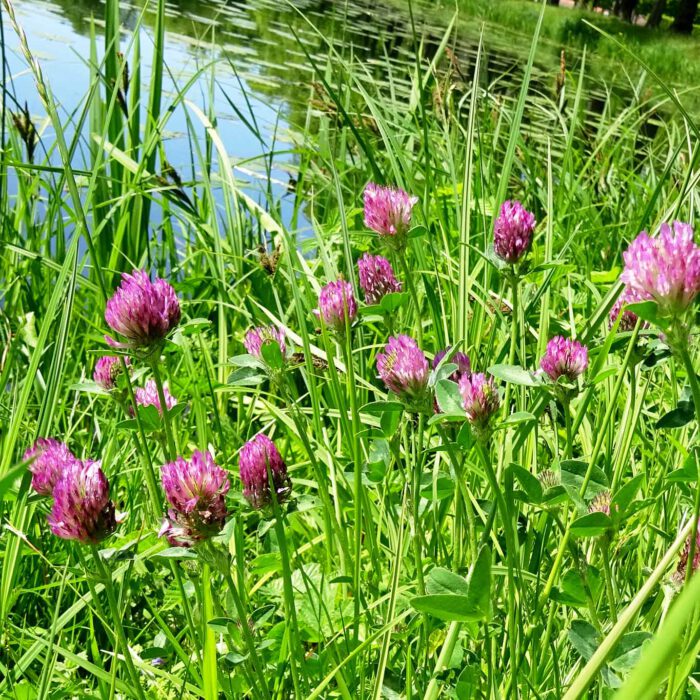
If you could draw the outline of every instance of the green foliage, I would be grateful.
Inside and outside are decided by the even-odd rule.
[[[433,42],[413,36],[408,70],[388,55],[374,63],[357,61],[349,44],[333,48],[304,15],[299,39],[325,92],[292,124],[295,186],[291,221],[267,184],[277,150],[259,157],[264,184],[254,197],[231,167],[231,146],[220,136],[211,95],[222,87],[220,65],[210,64],[170,94],[163,87],[164,2],[138,21],[153,21],[155,72],[147,74],[139,33],[121,35],[118,3],[107,0],[104,50],[92,40],[92,83],[76,115],[64,117],[27,45],[21,45],[49,122],[29,163],[26,139],[6,117],[0,163],[0,340],[0,521],[0,696],[49,698],[85,696],[242,698],[581,697],[587,693],[645,697],[670,683],[669,697],[680,697],[697,678],[697,575],[676,599],[678,556],[688,540],[698,484],[696,404],[683,387],[697,387],[694,335],[687,357],[672,356],[655,330],[611,332],[607,317],[618,293],[622,251],[636,232],[672,218],[697,219],[695,126],[671,98],[592,83],[584,60],[554,89],[555,73],[537,66],[537,40],[516,80],[489,65],[489,26],[466,62],[450,50],[459,19]],[[101,459],[121,518],[117,531],[94,551],[53,537],[45,523],[50,504],[32,492],[23,450],[38,436],[59,436],[81,458]],[[122,271],[137,265],[168,277],[183,303],[182,325],[148,362],[134,359],[132,371],[110,395],[90,381],[95,358],[106,352],[104,306]],[[396,332],[418,337],[428,360],[449,345],[469,354],[474,371],[491,373],[499,385],[503,406],[487,432],[467,425],[450,355],[431,375],[429,387],[441,413],[416,413],[377,380],[376,355]],[[166,505],[158,480],[160,464],[209,448],[231,479],[226,527],[211,540],[190,548],[168,544],[158,533]],[[357,287],[355,261],[367,249],[387,255],[406,289],[363,311],[347,336],[321,331],[314,316],[319,286],[342,275]],[[273,438],[288,466],[293,489],[289,501],[254,511],[242,494],[236,456],[243,443],[261,431]],[[419,196],[406,252],[399,255],[366,230],[359,210],[364,184],[378,176]],[[503,198],[520,198],[538,219],[534,243],[516,287],[489,259],[494,216]],[[579,387],[554,392],[537,371],[546,342],[555,333],[577,337],[591,348],[591,365]],[[166,161],[168,125],[177,108],[186,112],[192,172],[175,178]],[[179,403],[162,417],[153,406],[134,408],[130,390],[153,377],[156,367]],[[258,359],[244,353],[242,339],[248,327],[272,323],[287,329],[288,354],[269,342]],[[551,10],[520,2],[510,21],[555,39]],[[514,3],[477,3],[476,11],[502,22]],[[123,95],[123,60],[148,83]],[[258,136],[256,120],[240,104],[235,107]],[[609,514],[591,507],[609,494]],[[605,39],[596,33],[596,52],[605,58]],[[586,24],[565,29],[578,42]],[[200,80],[210,81],[210,96],[199,95]]]

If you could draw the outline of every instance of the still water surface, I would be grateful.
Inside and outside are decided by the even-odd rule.
[[[310,20],[341,54],[362,61],[378,79],[390,64],[393,82],[400,91],[414,65],[415,45],[408,14],[381,0],[252,0],[176,0],[167,4],[164,108],[175,93],[175,86],[182,86],[204,66],[208,66],[187,95],[202,107],[213,103],[218,128],[239,177],[248,182],[248,190],[260,196],[265,187],[265,159],[272,159],[273,194],[280,199],[283,218],[288,224],[292,208],[286,185],[294,174],[295,154],[289,143],[290,130],[303,125],[312,95],[313,70],[305,51],[323,66],[330,60],[327,46],[308,24]],[[101,32],[103,5],[95,0],[15,0],[16,14],[27,35],[30,49],[40,60],[44,74],[67,121],[78,111],[89,84],[90,31]],[[501,91],[505,85],[504,99],[512,99],[519,87],[528,35],[496,37],[491,29],[483,66],[486,83],[497,82]],[[27,101],[31,113],[40,120],[44,112],[12,28],[3,16],[4,34],[11,79],[7,88],[18,105]],[[142,56],[146,59],[141,81],[147,84],[152,48],[153,15],[147,9],[141,23],[142,6],[122,3],[121,18],[124,29],[122,48],[128,47],[132,30],[140,26]],[[165,137],[168,161],[178,169],[190,167],[190,145],[187,139],[187,114],[181,109],[175,110]],[[417,27],[426,52],[435,49],[445,28],[428,10]],[[477,26],[472,37],[462,37],[453,47],[463,66],[473,64]],[[540,68],[532,88],[551,91],[553,62]],[[53,142],[45,122],[44,143]],[[255,135],[246,121],[257,124],[259,134]],[[302,215],[298,225],[301,230],[309,227]],[[532,132],[539,135],[543,131],[531,122]],[[212,91],[212,74],[217,85]]]

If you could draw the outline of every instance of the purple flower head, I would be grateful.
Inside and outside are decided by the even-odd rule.
[[[215,464],[210,452],[195,451],[189,461],[179,456],[174,462],[166,463],[161,469],[161,479],[167,500],[171,507],[160,531],[161,536],[165,535],[171,544],[182,546],[188,546],[197,541],[206,539],[219,532],[223,526],[227,515],[225,496],[230,487],[227,472]]]
[[[324,285],[319,295],[319,309],[314,313],[321,318],[326,326],[338,332],[344,332],[346,327],[345,322],[346,314],[350,325],[354,322],[357,316],[357,305],[351,284],[340,279]]]
[[[556,336],[548,342],[546,351],[540,363],[541,368],[555,383],[561,376],[569,381],[573,381],[587,369],[588,363],[588,349],[577,341],[560,336]]]
[[[588,508],[589,513],[599,512],[609,516],[611,513],[611,495],[609,491],[601,491],[591,501]]]
[[[285,334],[284,330],[273,325],[269,326],[251,328],[246,334],[243,343],[248,353],[258,359],[262,359],[262,347],[267,343],[277,343],[284,358],[286,351]]]
[[[673,576],[673,581],[678,585],[682,585],[686,578],[690,550],[691,538],[687,539],[678,563],[676,571]],[[693,560],[691,565],[693,575],[700,567],[700,524],[696,535],[696,539]]]
[[[457,365],[457,369],[449,378],[457,383],[463,374],[469,375],[471,372],[471,366],[470,359],[465,353],[457,352],[450,358],[449,362]],[[434,357],[432,364],[433,369],[437,368],[440,363],[449,351],[451,346],[448,346],[447,348],[438,352]]]
[[[122,369],[121,361],[119,357],[115,356],[103,356],[97,360],[93,374],[93,380],[108,392],[116,387],[116,381]],[[130,365],[130,357],[125,358],[126,366]]]
[[[383,352],[377,354],[377,368],[380,377],[389,390],[408,403],[414,403],[418,408],[428,395],[429,363],[415,340],[407,335],[399,335],[390,338]]]
[[[507,200],[502,205],[494,227],[494,249],[497,256],[508,264],[515,265],[529,251],[532,241],[532,235],[536,224],[534,215],[525,209],[520,202],[513,200]]]
[[[135,397],[136,403],[140,406],[147,406],[152,405],[156,407],[161,416],[163,412],[161,404],[156,382],[152,379],[147,381],[144,388],[136,388],[135,392]],[[167,384],[164,384],[163,391],[167,409],[170,410],[177,404],[177,400],[170,394]]]
[[[273,492],[270,487],[267,468],[272,476],[274,490],[278,503],[285,501],[291,490],[291,483],[287,471],[287,466],[273,442],[265,435],[259,434],[242,446],[239,457],[239,463],[240,475],[243,486],[243,494],[253,508],[260,509],[269,505],[273,502]]]
[[[117,524],[114,505],[109,496],[109,483],[102,470],[100,461],[76,461],[66,467],[56,484],[53,492],[54,500],[48,520],[51,531],[56,535],[64,539],[75,540],[85,543],[97,543],[112,533],[115,529]]]
[[[105,313],[105,320],[112,329],[126,339],[126,343],[119,343],[106,335],[107,342],[116,347],[142,348],[158,343],[179,323],[181,314],[179,302],[174,290],[168,282],[157,277],[153,283],[146,272],[142,270],[134,270],[132,274],[122,273],[122,282],[107,303]]]
[[[403,286],[397,280],[391,265],[387,259],[380,255],[372,256],[366,252],[358,261],[359,282],[364,294],[366,303],[370,305],[378,304],[386,294],[401,291]]]
[[[65,469],[78,461],[65,444],[54,439],[39,438],[24,454],[23,461],[32,461],[28,468],[32,474],[31,486],[39,494],[45,496],[51,496],[58,480]]]
[[[364,192],[364,215],[365,225],[379,234],[403,243],[410,226],[413,206],[418,201],[418,197],[413,197],[400,188],[396,189],[388,187],[383,187],[374,183],[369,183]]]
[[[497,412],[500,406],[500,398],[493,377],[487,377],[482,373],[475,373],[470,375],[463,374],[459,381],[459,389],[463,400],[463,404],[468,420],[477,431],[487,434],[488,426],[492,415]]]
[[[663,223],[658,238],[652,238],[643,230],[623,254],[625,266],[620,278],[640,300],[655,300],[663,314],[674,316],[685,312],[700,291],[700,248],[695,244],[692,226],[675,220],[672,227]]]

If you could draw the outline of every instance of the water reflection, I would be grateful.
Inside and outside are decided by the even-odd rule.
[[[295,158],[283,141],[286,132],[306,121],[310,98],[323,107],[323,91],[311,91],[313,72],[306,53],[322,68],[329,61],[361,61],[372,78],[385,83],[389,69],[394,91],[408,90],[416,46],[407,15],[394,4],[380,0],[295,0],[294,8],[278,0],[170,0],[166,6],[166,100],[207,61],[215,60],[217,87],[213,96],[217,127],[232,158],[261,198],[266,186],[257,187],[255,172],[265,181],[265,162],[271,149],[275,149],[272,193],[281,200],[282,215],[288,224],[294,205],[285,185],[295,174]],[[45,76],[67,116],[81,104],[89,83],[89,37],[93,27],[99,35],[104,4],[96,0],[17,0],[18,15],[33,50],[41,60]],[[511,37],[490,31],[480,71],[483,85],[502,102],[517,97],[529,39],[524,35],[520,49]],[[130,40],[129,32],[140,26],[143,59],[142,81],[148,80],[155,2],[145,7],[122,3],[121,20],[125,30],[123,46]],[[9,88],[20,105],[27,99],[32,114],[44,113],[10,27],[5,26],[11,72],[14,77]],[[187,115],[178,107],[169,122],[166,137],[167,159],[177,170],[190,168],[190,146],[182,135],[187,133]],[[468,28],[450,50],[453,72],[466,88],[473,75],[479,27]],[[554,51],[534,73],[532,91],[552,98],[559,56]],[[419,30],[423,53],[428,60],[435,55],[446,28],[423,20]],[[544,138],[553,118],[539,109],[527,109],[523,129],[532,138]],[[190,92],[190,98],[202,105],[208,102],[210,73],[205,72]],[[247,120],[257,122],[261,133],[253,134],[236,110],[251,110]],[[339,58],[330,57],[324,38],[332,43]],[[300,12],[317,27],[318,33],[311,28]]]

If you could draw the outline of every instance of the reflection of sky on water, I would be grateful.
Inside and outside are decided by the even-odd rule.
[[[236,176],[251,196],[264,204],[267,189],[265,162],[273,148],[272,192],[274,199],[279,201],[283,220],[289,224],[294,204],[292,194],[287,192],[286,184],[296,168],[294,155],[287,153],[292,145],[287,137],[289,106],[284,95],[275,96],[276,80],[265,80],[259,66],[249,64],[255,61],[255,50],[250,47],[241,47],[247,55],[244,62],[239,52],[229,50],[231,38],[226,36],[226,57],[220,45],[203,45],[184,35],[167,33],[162,109],[166,109],[175,97],[175,85],[182,87],[199,69],[215,60],[217,88],[214,92],[213,111],[217,118],[217,129],[236,168]],[[58,107],[65,126],[76,119],[89,85],[89,69],[90,41],[87,35],[80,34],[53,4],[32,1],[18,3],[16,7],[18,21],[26,33],[30,48],[38,60]],[[54,140],[31,74],[21,53],[18,38],[3,15],[9,72],[10,109],[14,108],[13,99],[22,106],[26,101],[43,139],[37,150],[36,161],[43,162],[42,146],[50,148]],[[180,106],[172,114],[163,134],[168,159],[187,182],[193,178],[184,107]],[[202,109],[209,108],[211,70],[207,68],[189,91],[187,98]],[[150,29],[141,29],[141,51],[143,58],[141,100],[145,102],[151,65],[152,41]],[[229,100],[251,120],[250,109],[259,128],[262,141],[235,115]],[[121,15],[124,28],[135,28],[140,12],[129,8]],[[87,129],[74,166],[81,169],[87,162]],[[195,126],[195,133],[202,137],[204,129],[190,110],[189,117]],[[131,36],[125,32],[122,41],[122,49],[129,47]],[[298,222],[298,229],[308,229],[308,223],[302,215]],[[49,161],[59,165],[58,154],[54,152]],[[65,133],[69,139],[74,130],[68,125]],[[261,84],[267,85],[266,93],[255,88]],[[233,74],[228,61],[233,64],[238,76]],[[197,34],[204,33],[199,20]],[[10,182],[11,191],[16,191],[16,183]],[[98,38],[98,47],[102,51],[102,40]],[[96,32],[102,28],[96,21]]]
[[[218,130],[245,191],[266,206],[266,160],[273,149],[272,196],[279,204],[283,222],[289,226],[294,208],[294,194],[286,191],[290,175],[294,175],[297,160],[288,133],[295,124],[303,125],[311,95],[309,63],[294,34],[322,68],[328,59],[328,48],[296,11],[280,0],[171,0],[166,6],[166,52],[162,111],[166,110],[174,98],[176,85],[181,87],[199,70],[214,60],[217,85],[213,107]],[[94,13],[100,53],[103,5],[95,0],[16,0],[17,15],[67,123],[82,103],[89,85],[90,19]],[[391,65],[391,85],[408,88],[407,74],[414,69],[414,43],[406,16],[378,0],[295,0],[296,4],[342,54],[342,59],[361,60],[368,75],[386,85],[386,65]],[[518,89],[523,62],[522,56],[495,44],[483,53],[482,82],[508,100]],[[40,119],[45,114],[19,48],[19,41],[3,15],[10,70],[13,77],[8,89],[21,105],[27,100],[31,114]],[[185,108],[179,106],[173,113],[163,134],[168,161],[179,171],[184,181],[201,180],[198,172],[192,172]],[[142,82],[141,101],[147,101],[154,15],[147,8],[141,27]],[[188,92],[188,99],[203,109],[209,102],[211,70],[207,69]],[[473,68],[476,47],[468,35],[453,48],[467,77]],[[430,59],[440,41],[443,30],[422,25],[419,30],[426,59]],[[123,4],[121,20],[128,31],[138,26],[142,10]],[[537,138],[548,131],[539,124],[543,115],[526,113],[524,128]],[[259,125],[260,141],[237,115],[229,102]],[[88,160],[87,129],[75,167],[81,168]],[[204,130],[191,110],[189,114],[201,144]],[[301,212],[296,228],[308,234],[309,224]],[[127,31],[122,36],[122,50],[130,47],[131,33]],[[44,145],[51,145],[54,140],[48,128],[44,134]],[[552,82],[548,79],[538,87],[548,91]],[[157,225],[158,207],[154,207],[153,226]],[[59,165],[56,153],[51,160]]]

